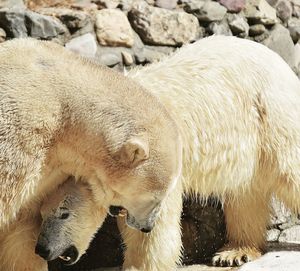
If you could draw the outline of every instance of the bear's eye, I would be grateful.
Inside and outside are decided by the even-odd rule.
[[[69,213],[63,213],[62,215],[61,213],[60,219],[67,219],[69,217]]]

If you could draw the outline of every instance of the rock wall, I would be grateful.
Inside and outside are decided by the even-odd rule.
[[[262,43],[281,55],[294,71],[300,76],[300,0],[153,0],[26,0],[0,0],[0,42],[14,38],[31,37],[39,39],[52,40],[82,55],[93,59],[97,62],[118,70],[129,69],[137,65],[144,65],[155,61],[172,52],[182,45],[213,34],[218,35],[232,35],[253,40]],[[225,229],[224,220],[220,206],[209,204],[203,207],[187,199],[185,205],[182,217],[184,252],[184,263],[188,264],[205,261],[225,242]],[[101,266],[114,266],[122,263],[122,249],[121,240],[114,219],[108,218],[104,226],[97,235],[87,255],[76,265],[70,268],[53,266],[49,270],[85,270]],[[267,237],[274,244],[278,242],[300,242],[300,222],[298,218],[292,215],[274,200],[275,213]]]

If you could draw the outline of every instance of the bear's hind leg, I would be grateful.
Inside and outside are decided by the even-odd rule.
[[[222,248],[213,258],[213,265],[220,266],[239,266],[246,262],[251,261],[261,256],[261,252],[264,248],[265,242],[265,234],[270,215],[269,201],[269,197],[261,195],[258,191],[243,191],[239,197],[226,201],[225,199],[224,209],[227,231],[227,235],[229,243]]]

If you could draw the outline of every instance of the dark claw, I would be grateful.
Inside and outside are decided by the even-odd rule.
[[[250,261],[250,260],[247,255],[243,255],[241,259],[246,263]]]
[[[240,266],[240,262],[238,258],[235,258],[234,261],[234,265],[236,266]]]
[[[224,267],[228,266],[227,265],[227,261],[226,260],[222,260],[221,262],[221,266]]]
[[[213,265],[216,266],[220,266],[220,259],[219,257],[217,261],[213,261]]]
[[[230,260],[226,260],[226,266],[229,266],[227,267],[231,266],[231,261]]]

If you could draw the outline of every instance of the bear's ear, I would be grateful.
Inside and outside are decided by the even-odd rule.
[[[120,162],[124,165],[130,167],[135,167],[141,163],[149,158],[149,146],[148,142],[145,138],[136,136],[131,138],[124,143],[119,152],[118,157],[119,162]]]

